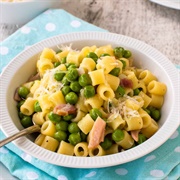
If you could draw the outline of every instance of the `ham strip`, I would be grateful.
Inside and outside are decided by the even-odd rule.
[[[92,149],[93,148],[97,147],[100,143],[101,142],[105,141],[104,140],[105,131],[106,123],[104,120],[99,117],[98,117],[94,123],[94,124],[91,130],[89,135],[90,137],[89,136],[89,141],[88,148]]]
[[[72,105],[68,104],[60,104],[56,106],[55,107],[53,111],[54,113],[59,115],[64,116],[71,114],[75,114],[76,112],[76,107]]]
[[[133,139],[137,142],[138,141],[138,137],[140,130],[133,130],[135,131],[131,131],[131,135]]]
[[[120,84],[122,87],[127,88],[133,88],[133,84],[132,80],[131,80],[127,78],[123,78],[122,80],[121,78]]]

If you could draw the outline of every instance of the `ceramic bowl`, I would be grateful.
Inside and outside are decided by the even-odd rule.
[[[180,83],[179,74],[173,64],[161,53],[152,47],[138,40],[121,35],[105,32],[81,32],[79,33],[73,33],[56,36],[45,40],[36,44],[25,50],[14,58],[2,72],[0,80],[0,102],[1,128],[5,135],[8,136],[18,132],[24,128],[21,125],[17,114],[16,103],[13,99],[13,96],[16,88],[27,80],[35,71],[37,58],[40,52],[46,47],[52,48],[57,51],[57,45],[68,45],[72,44],[72,48],[79,49],[85,46],[90,46],[94,45],[99,46],[110,44],[114,47],[121,46],[130,50],[133,54],[135,66],[150,70],[156,75],[159,81],[164,82],[167,86],[167,92],[165,96],[161,119],[158,123],[160,128],[153,136],[143,143],[135,147],[120,153],[98,157],[79,157],[63,155],[52,152],[37,146],[30,137],[21,137],[13,142],[17,147],[29,154],[44,161],[54,164],[62,166],[78,168],[91,168],[112,166],[132,161],[141,157],[151,152],[165,143],[168,139],[175,131],[179,125],[179,105],[180,99],[179,94],[180,90],[179,81]]]
[[[57,0],[22,0],[24,1],[16,2],[0,2],[0,15],[1,13],[0,23],[11,24],[22,25],[26,23],[34,18],[41,13],[49,8],[55,7]]]

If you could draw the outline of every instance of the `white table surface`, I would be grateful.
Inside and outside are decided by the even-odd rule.
[[[171,62],[180,65],[180,11],[166,7],[153,3],[148,0],[72,0],[62,0],[57,4],[56,8],[61,8],[78,17],[88,22],[100,27],[108,30],[115,33],[121,34],[135,38],[145,42],[162,52],[166,56],[168,57]],[[0,24],[0,41],[3,41],[5,39],[19,28],[22,26],[16,25]],[[15,178],[11,176],[7,169],[0,163],[0,180],[14,180]]]

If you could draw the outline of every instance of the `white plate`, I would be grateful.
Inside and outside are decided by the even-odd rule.
[[[180,10],[180,0],[149,0],[151,1],[158,4],[171,8],[175,9]]]
[[[38,43],[27,49],[14,58],[4,70],[2,73],[0,80],[0,111],[1,127],[6,136],[9,136],[18,132],[22,129],[17,113],[16,104],[13,100],[14,91],[20,84],[24,83],[35,70],[38,54],[46,47],[57,49],[57,45],[63,44],[68,45],[72,43],[72,48],[80,49],[85,46],[89,46],[93,45],[100,46],[110,44],[114,47],[121,46],[132,51],[135,65],[151,71],[157,76],[159,81],[166,83],[168,88],[162,110],[162,116],[159,124],[160,128],[155,135],[140,145],[126,151],[116,154],[99,157],[82,157],[68,156],[55,153],[42,148],[33,143],[31,140],[26,137],[22,137],[15,141],[14,142],[15,145],[27,153],[46,162],[62,166],[78,168],[94,168],[111,166],[128,162],[139,158],[151,152],[163,144],[173,133],[177,128],[179,124],[178,119],[180,119],[179,114],[179,106],[180,98],[179,96],[180,88],[178,84],[179,80],[179,74],[173,64],[161,53],[152,47],[138,40],[121,35],[104,32],[80,32],[78,33],[73,33],[61,35],[50,38]]]

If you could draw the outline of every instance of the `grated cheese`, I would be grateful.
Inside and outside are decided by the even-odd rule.
[[[56,67],[55,69],[51,69],[46,71],[41,80],[40,86],[37,88],[34,94],[35,99],[36,98],[40,96],[48,94],[49,95],[50,95],[56,92],[56,91],[60,91],[62,89],[63,85],[62,83],[57,81],[57,80],[54,79],[54,75],[57,70]],[[65,72],[64,70],[63,72]]]

